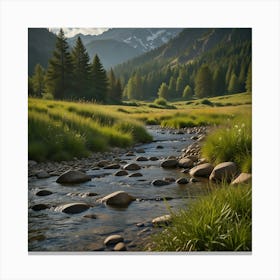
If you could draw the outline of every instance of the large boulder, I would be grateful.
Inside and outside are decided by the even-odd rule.
[[[236,174],[237,172],[237,167],[235,163],[233,162],[223,162],[215,166],[215,167],[211,173],[209,179],[213,181],[223,181],[223,180],[228,182],[232,180]]]
[[[147,158],[143,156],[140,156],[136,158],[136,161],[148,161],[148,158]]]
[[[92,180],[90,179],[92,178],[88,175],[82,172],[73,170],[69,170],[67,171],[61,175],[60,175],[56,181],[57,183],[64,184],[70,184],[81,183]]]
[[[214,166],[208,163],[203,163],[205,164],[200,164],[192,168],[189,172],[190,175],[194,177],[209,177],[214,168]]]
[[[161,167],[164,168],[176,168],[178,164],[178,163],[177,159],[168,159],[164,160],[161,164]]]
[[[179,167],[186,168],[192,167],[193,165],[193,160],[187,157],[183,157],[185,158],[180,159],[178,163]]]
[[[241,173],[238,177],[233,180],[231,184],[233,185],[238,184],[242,184],[251,182],[252,175],[249,173]]]
[[[56,207],[55,211],[58,211],[63,212],[69,214],[75,214],[83,212],[90,208],[90,206],[85,203],[80,203],[76,202],[78,203],[70,203],[60,206]]]
[[[122,168],[125,170],[133,171],[138,170],[142,169],[141,168],[138,164],[134,163],[129,163],[131,164],[127,164]]]
[[[124,207],[128,206],[131,202],[135,200],[135,197],[134,197],[123,191],[119,191],[112,193],[98,200],[98,202],[117,207]]]

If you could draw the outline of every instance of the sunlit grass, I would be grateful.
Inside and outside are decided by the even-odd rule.
[[[232,161],[236,163],[239,167],[241,171],[246,172],[251,172],[252,146],[252,138],[251,117],[244,118],[239,118],[232,122],[227,124],[213,132],[208,135],[205,140],[202,146],[202,155],[210,161],[216,164],[227,161]]]
[[[237,187],[229,186],[225,186],[219,189],[214,190],[212,193],[194,201],[185,209],[172,213],[172,224],[153,237],[153,243],[152,250],[157,251],[251,251],[252,247],[252,219],[251,186],[246,186],[242,185]]]
[[[29,158],[40,161],[48,159],[59,160],[66,160],[70,159],[74,156],[81,157],[87,155],[91,152],[108,150],[109,147],[127,147],[138,142],[148,142],[153,139],[146,131],[142,123],[134,119],[127,119],[126,114],[111,110],[110,106],[106,106],[68,102],[40,100],[38,99],[29,99]],[[64,143],[68,143],[73,138],[73,142],[70,146]]]

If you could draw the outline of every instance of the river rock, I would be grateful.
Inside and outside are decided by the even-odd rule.
[[[107,237],[104,241],[104,245],[106,246],[110,245],[114,245],[120,242],[123,242],[124,240],[124,238],[120,235],[114,234],[116,235],[111,235]]]
[[[129,177],[142,177],[143,175],[142,174],[138,172],[139,173],[133,173],[128,176]]]
[[[52,194],[52,192],[48,190],[41,190],[37,192],[36,195],[39,196],[47,196]]]
[[[188,179],[184,177],[183,177],[181,178],[180,178],[177,180],[176,181],[177,184],[185,184],[189,183]]]
[[[97,165],[98,167],[102,167],[102,168],[110,164],[110,162],[106,160],[102,160],[98,162]]]
[[[233,180],[231,184],[233,185],[238,184],[242,184],[251,182],[252,174],[248,173],[241,173],[238,177]]]
[[[171,223],[171,215],[162,215],[164,216],[157,217],[152,220],[152,224],[155,226],[160,226],[167,225]]]
[[[56,207],[55,211],[58,211],[63,212],[69,214],[75,214],[83,212],[90,208],[90,206],[84,203],[80,203],[76,202],[74,203],[70,203]]]
[[[129,152],[125,155],[128,157],[136,156],[135,155],[134,153],[130,151],[131,152]]]
[[[119,191],[112,193],[98,200],[98,202],[105,203],[108,205],[119,207],[124,207],[128,206],[131,202],[135,200],[135,197],[134,197],[123,191]]]
[[[190,181],[191,183],[195,183],[200,181],[196,178],[191,178]]]
[[[163,180],[157,179],[152,181],[152,185],[156,186],[160,186],[169,185],[170,183],[170,182]]]
[[[104,169],[119,169],[121,166],[119,164],[115,163],[114,164],[110,164],[104,167]]]
[[[37,162],[33,160],[28,160],[28,166],[31,167],[37,164]]]
[[[175,159],[168,159],[164,160],[161,164],[161,167],[164,168],[176,168],[178,164],[178,161]]]
[[[114,247],[114,251],[126,251],[127,250],[125,244],[122,242],[117,243]]]
[[[159,158],[154,156],[153,156],[148,159],[151,161],[155,161],[159,160]]]
[[[134,151],[137,153],[145,153],[145,150],[143,148],[139,148]]]
[[[205,164],[200,164],[192,168],[189,172],[190,175],[196,177],[209,177],[209,176],[214,168],[214,166],[208,163],[203,163]]]
[[[49,178],[50,177],[49,173],[44,170],[41,170],[36,173],[36,177],[39,179]]]
[[[34,205],[30,208],[35,211],[39,211],[44,210],[49,208],[49,206],[45,204],[38,204]]]
[[[176,179],[172,177],[165,177],[163,180],[171,183],[176,181]]]
[[[125,170],[133,171],[138,170],[142,169],[141,168],[138,164],[134,163],[129,163],[131,164],[127,164],[122,168]]]
[[[137,156],[136,161],[147,161],[149,160],[145,157],[141,156],[139,157],[138,158]]]
[[[181,159],[180,159],[178,163],[179,167],[186,168],[192,167],[193,165],[193,160],[189,159],[191,158],[185,157]]]
[[[70,171],[67,171],[61,175],[60,175],[56,181],[57,183],[64,184],[71,184],[80,183],[88,181],[92,180],[90,179],[92,178],[88,175],[82,172],[73,170],[68,170]]]
[[[161,145],[158,145],[157,144],[156,149],[162,149],[165,148]]]
[[[224,180],[229,181],[234,177],[237,171],[237,167],[235,163],[233,162],[223,162],[215,166],[215,167],[211,173],[209,179],[213,181],[220,181]]]
[[[97,219],[97,216],[94,214],[89,214],[82,216],[85,218],[93,219]]]
[[[114,175],[115,176],[124,176],[128,175],[128,172],[125,170],[119,170],[121,171],[117,171]]]

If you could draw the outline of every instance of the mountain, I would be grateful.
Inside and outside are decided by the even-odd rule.
[[[234,74],[238,77],[240,84],[239,90],[244,90],[244,79],[247,73],[249,65],[251,61],[251,28],[188,28],[183,30],[174,38],[167,43],[153,50],[115,67],[114,70],[116,74],[122,81],[124,85],[129,84],[130,85],[135,84],[135,81],[141,81],[142,98],[153,98],[157,95],[157,91],[162,82],[169,84],[169,87],[176,87],[178,77],[184,77],[183,86],[189,85],[194,88],[195,75],[202,64],[208,64],[213,76],[218,67],[224,76],[226,88],[227,89],[230,78]]]
[[[89,55],[91,59],[91,62],[95,54],[99,54],[98,55],[105,69],[109,69],[111,67],[124,62],[141,54],[138,50],[133,48],[126,44],[122,42],[110,39],[102,39],[104,40],[100,40],[92,41],[85,45],[86,48]]]
[[[34,68],[37,63],[41,64],[44,68],[46,68],[48,64],[48,60],[51,58],[53,51],[55,47],[56,37],[56,35],[51,32],[47,31],[49,30],[45,28],[28,28],[28,75],[32,75],[34,70]]]
[[[176,36],[183,28],[112,28],[99,35],[85,35],[79,34],[73,37],[68,39],[69,44],[73,45],[79,35],[85,45],[93,41],[102,40],[113,40],[117,41],[122,42],[135,49],[140,53],[144,53],[148,51],[152,50],[160,46]]]

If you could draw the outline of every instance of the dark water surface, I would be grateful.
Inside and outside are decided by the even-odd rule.
[[[117,170],[88,170],[88,174],[93,175],[93,179],[89,182],[70,186],[63,186],[55,182],[58,177],[52,177],[44,179],[29,178],[29,206],[41,203],[51,205],[52,208],[36,212],[29,208],[28,228],[29,234],[29,251],[91,251],[106,250],[103,244],[105,238],[111,234],[121,234],[124,238],[128,251],[137,251],[142,250],[146,239],[154,230],[151,225],[152,218],[170,213],[168,207],[175,209],[185,207],[190,200],[200,195],[207,189],[207,183],[191,183],[184,185],[177,185],[174,181],[171,185],[157,187],[150,184],[155,179],[162,179],[166,177],[172,177],[176,179],[189,175],[182,174],[180,169],[164,169],[160,167],[162,159],[172,155],[177,156],[181,154],[181,149],[193,143],[188,133],[178,134],[173,131],[162,130],[158,127],[148,127],[148,131],[154,136],[154,142],[136,147],[145,149],[145,154],[135,153],[135,157],[128,157],[124,154],[121,158],[129,163],[134,162],[137,156],[151,157],[155,156],[161,159],[157,161],[136,162],[143,168],[137,172],[141,172],[143,177],[130,178],[126,176],[118,177],[113,175]],[[96,203],[97,199],[120,189],[140,199],[133,202],[125,209],[112,208],[105,205]],[[72,202],[85,202],[92,206],[86,211],[79,214],[68,214],[55,211],[55,206]],[[69,193],[95,192],[99,196],[85,197],[69,195]],[[41,197],[34,194],[41,189],[51,190],[53,194]],[[86,214],[96,214],[96,219],[85,218]],[[173,198],[167,202],[159,199],[166,197]],[[138,223],[145,223],[142,227],[135,226]],[[156,149],[159,144],[164,149]],[[129,171],[130,175],[135,171]]]

